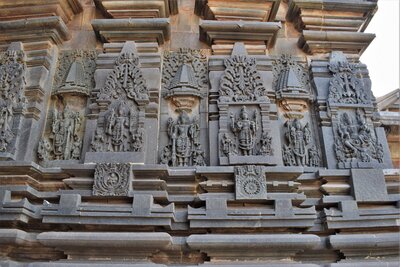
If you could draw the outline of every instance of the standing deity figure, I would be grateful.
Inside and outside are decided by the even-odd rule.
[[[192,149],[192,141],[194,137],[194,128],[193,130],[194,125],[191,124],[190,119],[187,113],[183,111],[179,116],[177,121],[171,128],[172,152],[172,166],[188,166],[190,162],[191,155]]]
[[[112,108],[110,113],[107,117],[106,129],[106,133],[111,137],[109,151],[120,152],[125,151],[124,147],[125,147],[124,141],[128,137],[127,128],[129,127],[128,118],[128,111],[126,107],[121,103],[117,108]]]
[[[74,149],[74,144],[78,135],[79,130],[81,125],[81,120],[79,112],[72,111],[69,107],[65,107],[63,114],[55,111],[52,124],[52,130],[53,150],[54,155],[56,160],[68,160],[72,159],[72,153]]]
[[[165,147],[161,154],[161,163],[176,167],[191,166],[200,166],[205,165],[204,152],[200,144],[199,136],[200,130],[198,119],[196,117],[191,120],[189,116],[185,111],[181,111],[176,121],[176,122],[170,117],[167,123],[168,133],[170,140],[169,145]]]
[[[315,145],[312,141],[312,137],[310,127],[308,123],[303,127],[299,119],[296,119],[285,122],[285,137],[288,143],[287,145],[284,145],[283,152],[283,156],[284,162],[286,166],[303,166],[318,167],[320,163],[318,150]]]
[[[252,155],[254,147],[256,143],[257,125],[257,121],[249,119],[249,115],[245,106],[242,106],[239,116],[238,120],[236,121],[234,116],[235,115],[231,114],[231,127],[233,134],[234,132],[238,139],[238,146],[240,150],[244,156]]]
[[[306,164],[306,158],[307,154],[306,145],[309,138],[306,129],[308,128],[307,124],[303,129],[299,120],[295,119],[292,125],[288,134],[288,138],[293,145],[293,151],[295,159],[297,166],[305,166]]]

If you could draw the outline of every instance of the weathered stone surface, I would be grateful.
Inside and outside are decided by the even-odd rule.
[[[377,100],[373,96],[367,67],[359,61],[359,56],[375,36],[363,32],[376,10],[376,0],[293,0],[289,1],[269,0],[95,0],[30,0],[0,1],[0,266],[33,266],[391,266],[399,265],[398,234],[400,207],[400,170],[391,168],[397,159],[399,97],[397,91]]]
[[[105,14],[109,17],[116,18],[164,18],[168,17],[177,13],[177,0],[158,0],[146,1],[128,0],[123,3],[117,1],[109,0],[95,0],[94,2],[99,9]]]
[[[166,41],[170,39],[170,34],[169,19],[163,18],[159,18],[155,19],[98,19],[92,20],[92,25],[97,37],[103,42],[122,42],[126,41],[147,42],[156,42],[161,45]]]

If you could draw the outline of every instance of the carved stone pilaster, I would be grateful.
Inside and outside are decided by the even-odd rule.
[[[160,154],[160,163],[176,167],[193,166],[201,166],[206,165],[206,158],[200,134],[202,133],[200,129],[205,127],[205,118],[201,116],[205,109],[208,85],[207,62],[206,52],[202,50],[181,49],[177,52],[166,52],[164,55],[164,63],[162,83],[162,93],[164,97],[162,100],[163,106],[161,124],[166,120],[166,134],[167,138],[166,143]]]
[[[13,43],[6,52],[0,53],[0,158],[10,159],[15,159],[15,155],[19,140],[19,133],[26,110],[26,100],[24,95],[25,85],[25,76],[26,70],[25,55],[23,50],[21,44]]]
[[[84,132],[85,118],[85,111],[87,98],[94,87],[94,73],[96,66],[95,60],[97,55],[96,51],[72,50],[74,51],[65,51],[60,54],[59,59],[59,64],[56,72],[51,102],[52,110],[49,115],[46,128],[43,136],[39,143],[38,150],[38,159],[48,166],[49,161],[59,160],[66,161],[76,161],[81,159],[81,151]]]

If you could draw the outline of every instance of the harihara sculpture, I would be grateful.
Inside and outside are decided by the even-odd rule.
[[[101,113],[99,117],[97,127],[91,145],[91,151],[96,152],[139,152],[143,151],[144,145],[145,133],[142,116],[144,107],[149,101],[148,90],[139,65],[139,60],[137,56],[132,53],[122,53],[116,61],[113,71],[109,74],[103,87],[97,96],[97,103],[101,106],[107,106],[107,110]]]
[[[312,139],[311,134],[309,123],[308,123],[303,127],[299,119],[287,120],[284,126],[285,130],[284,136],[287,143],[283,145],[283,149],[282,151],[284,164],[287,166],[303,166],[318,167],[320,164],[320,159],[318,151],[315,145],[311,140]]]
[[[197,117],[195,117],[191,120],[188,114],[184,111],[182,111],[175,122],[171,117],[167,123],[167,128],[169,140],[169,145],[164,148],[161,154],[161,163],[175,167],[194,166],[200,166],[205,165],[205,158],[203,150],[200,143],[200,126]]]
[[[129,191],[130,173],[130,164],[105,163],[97,164],[95,169],[93,189],[93,195],[100,196],[127,196]]]
[[[16,115],[16,110],[19,114],[26,106],[26,100],[24,96],[25,77],[26,67],[24,59],[24,54],[22,50],[13,51],[13,49],[0,54],[0,152],[11,152],[9,146],[16,136],[16,125],[14,125],[14,119]]]
[[[235,167],[235,175],[236,199],[266,199],[267,195],[267,186],[265,177],[262,171],[262,166],[248,165],[246,166],[239,166]]]
[[[236,119],[235,116],[232,112],[230,116],[231,120],[231,129],[237,138],[238,142],[238,147],[240,152],[243,156],[247,156],[255,154],[254,148],[255,149],[257,133],[259,127],[259,123],[257,119],[257,113],[255,112],[252,119],[250,119],[249,115],[245,106],[242,106],[239,115]]]
[[[346,163],[359,162],[371,162],[376,161],[379,163],[383,163],[383,146],[377,139],[374,132],[368,124],[361,109],[357,109],[355,117],[355,121],[346,111],[339,115],[339,121],[336,132],[336,140],[334,145],[334,149],[336,154],[336,158],[339,164],[339,167]]]
[[[254,101],[265,101],[268,99],[267,92],[257,68],[256,59],[243,55],[236,55],[224,60],[224,63],[226,68],[220,83],[220,93],[219,102],[231,102]]]
[[[82,144],[82,140],[79,138],[83,116],[79,112],[71,110],[67,105],[60,113],[57,109],[54,110],[53,117],[51,124],[51,132],[49,137],[43,137],[40,142],[38,148],[38,158],[43,161],[54,160],[80,160],[80,151]]]
[[[273,74],[274,76],[273,87],[277,93],[277,97],[282,97],[287,93],[293,93],[307,95],[309,94],[309,76],[305,68],[295,61],[291,55],[287,54],[282,54],[280,58],[276,59],[273,63]]]
[[[329,91],[328,100],[329,104],[358,104],[371,105],[371,94],[363,85],[362,81],[356,75],[355,70],[358,66],[355,64],[349,63],[345,57],[339,61],[331,62],[328,67],[333,74],[329,84]]]

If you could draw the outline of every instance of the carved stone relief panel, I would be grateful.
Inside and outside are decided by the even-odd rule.
[[[332,52],[328,68],[333,76],[330,80],[329,85],[328,102],[330,106],[352,106],[356,105],[366,106],[372,106],[372,94],[370,88],[364,85],[363,81],[357,76],[358,65],[356,64],[348,62],[347,58],[340,52]]]
[[[333,51],[328,60],[320,60],[311,63],[311,68],[313,72],[313,78],[317,96],[316,107],[319,113],[321,135],[324,145],[323,145],[325,160],[328,168],[350,169],[351,168],[391,168],[392,164],[389,157],[388,146],[383,127],[379,127],[379,119],[376,112],[376,101],[370,89],[371,82],[369,78],[367,67],[353,58],[351,62],[341,51]]]
[[[245,166],[239,166],[235,167],[235,176],[236,198],[238,200],[246,200],[263,199],[267,199],[267,186],[265,177],[262,171],[262,166],[247,165]]]
[[[246,50],[239,47],[244,44],[236,43],[234,50],[234,54],[230,57],[224,60],[225,69],[220,81],[219,96],[217,104],[219,113],[219,126],[218,133],[219,155],[219,164],[224,165],[247,164],[245,163],[274,165],[278,163],[274,152],[274,146],[281,141],[277,138],[273,138],[273,132],[277,130],[273,127],[276,114],[276,106],[272,104],[267,95],[267,91],[260,73],[257,69],[257,64],[256,59],[248,56]]]
[[[273,74],[274,78],[273,82],[273,86],[276,92],[278,98],[294,96],[298,98],[308,98],[310,91],[309,78],[308,73],[305,67],[296,61],[291,55],[287,54],[282,54],[280,58],[273,60]]]
[[[206,165],[206,159],[204,146],[202,145],[204,137],[201,136],[201,129],[207,127],[205,117],[206,107],[206,98],[208,86],[207,55],[205,50],[180,49],[178,52],[165,52],[164,59],[162,85],[161,126],[161,143],[165,144],[161,146],[160,159],[160,163],[175,167],[192,166],[199,166]]]
[[[18,132],[21,126],[24,112],[26,108],[26,100],[24,96],[26,67],[24,50],[23,52],[22,48],[19,50],[9,49],[9,50],[0,54],[0,154],[4,154],[0,157],[7,158],[14,158],[18,139]]]
[[[304,117],[304,112],[306,112],[308,108],[308,102],[311,98],[310,86],[308,73],[305,67],[297,61],[290,55],[286,54],[282,54],[279,58],[273,61],[273,85],[279,105],[283,111],[285,116],[290,119],[298,118],[300,119]]]
[[[365,112],[360,109],[354,110],[339,111],[337,119],[334,123],[333,128],[335,140],[334,149],[339,168],[359,168],[376,166],[377,167],[384,162],[384,149],[382,144],[377,137],[374,128],[365,115]]]
[[[55,77],[52,96],[50,105],[51,109],[49,113],[44,133],[38,146],[38,159],[45,164],[49,164],[48,161],[61,160],[80,160],[81,156],[82,142],[84,133],[85,117],[85,111],[87,98],[94,86],[94,72],[96,68],[96,59],[97,55],[96,51],[73,50],[60,53],[59,58],[59,62]]]
[[[309,123],[305,123],[304,127],[299,119],[295,119],[286,121],[284,128],[284,134],[285,142],[282,149],[283,161],[286,166],[299,166],[320,167],[320,159],[319,152],[313,140],[312,134]]]
[[[149,101],[149,94],[145,79],[141,70],[136,48],[133,44],[128,42],[124,47],[115,62],[113,68],[106,77],[104,85],[100,87],[96,97],[95,103],[91,105],[92,108],[99,110],[96,127],[93,134],[90,147],[90,151],[86,154],[85,161],[104,162],[110,153],[123,153],[118,160],[125,160],[125,162],[135,162],[144,160],[146,131],[145,128],[145,109]],[[116,154],[112,157],[116,160]]]
[[[131,180],[131,168],[129,163],[122,164],[114,163],[101,163],[96,165],[94,177],[93,191],[93,195],[98,196],[127,196],[129,192]]]

